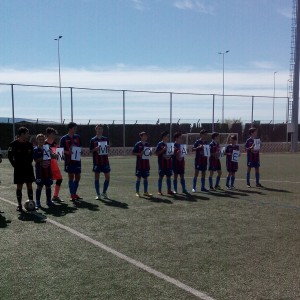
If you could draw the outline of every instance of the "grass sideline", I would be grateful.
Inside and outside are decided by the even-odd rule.
[[[300,180],[297,172],[300,166],[300,154],[262,154],[261,182],[266,187],[262,189],[253,188],[247,189],[245,183],[245,154],[241,157],[236,182],[237,191],[204,194],[200,192],[187,197],[181,194],[174,197],[156,197],[157,177],[156,157],[151,158],[151,176],[149,182],[149,191],[154,193],[153,199],[135,198],[134,157],[111,158],[111,183],[108,193],[112,201],[94,200],[93,176],[90,157],[83,160],[83,170],[79,193],[85,198],[76,206],[68,201],[54,209],[42,208],[41,214],[78,231],[149,266],[217,299],[300,299],[300,238],[299,234],[300,222]],[[194,296],[72,235],[42,219],[28,216],[20,219],[15,207],[0,199],[0,208],[6,212],[0,218],[0,230],[1,240],[0,299],[173,299],[197,299]],[[1,173],[0,197],[15,202],[15,187],[12,183],[12,169],[5,158],[0,166]],[[190,191],[193,172],[193,156],[187,158],[186,182]],[[67,181],[65,174],[61,195],[64,199],[68,199]],[[225,167],[223,162],[223,173],[221,185],[224,186]],[[41,203],[45,203],[45,196],[43,191]],[[166,191],[165,179],[162,188]],[[101,187],[104,180],[101,175]]]

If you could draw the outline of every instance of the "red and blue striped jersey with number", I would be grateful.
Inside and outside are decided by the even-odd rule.
[[[220,151],[220,147],[219,143],[218,143],[213,140],[209,145],[210,146],[210,150],[209,165],[212,167],[217,167],[219,163]]]
[[[195,158],[195,164],[200,166],[204,164],[207,164],[207,158],[208,157],[204,156],[204,150],[203,148],[199,149],[201,148],[194,150],[196,151]],[[209,144],[205,141],[200,140],[202,139],[198,139],[194,144],[193,148],[196,148],[201,145],[206,145]]]
[[[64,151],[70,151],[71,147],[75,146],[77,147],[81,147],[81,139],[79,135],[78,134],[74,134],[72,137],[67,134],[62,137],[60,141],[60,147],[64,148]],[[71,158],[71,154],[68,154],[64,153],[65,160],[65,164],[69,164],[78,163],[78,161],[72,161]]]
[[[93,154],[93,164],[99,166],[105,166],[109,165],[109,162],[108,155],[99,155],[98,151],[94,151]],[[99,137],[95,136],[90,141],[90,150],[92,150],[97,147],[99,142],[107,142],[107,147],[109,144],[109,140],[107,137],[103,136]]]
[[[142,159],[142,156],[137,156],[136,159],[136,170],[145,171],[149,171],[150,169],[150,163],[149,159]],[[142,143],[142,141],[140,141],[135,144],[132,152],[135,153],[141,153],[143,152],[145,147],[150,147],[150,145],[148,142]]]
[[[166,155],[166,152],[164,152],[158,155],[158,162],[159,170],[168,170],[172,169],[172,159],[170,155]],[[164,147],[167,147],[167,144],[162,141],[158,143],[156,149],[156,154],[161,151]]]
[[[225,148],[226,160],[226,164],[227,170],[229,170],[234,171],[234,172],[238,170],[238,162],[236,162],[232,161],[232,155],[234,150],[239,151],[239,145],[235,144],[237,145],[227,144]]]
[[[51,179],[52,177],[51,167],[50,163],[51,161],[50,159],[48,160],[37,161],[37,159],[43,158],[44,150],[44,149],[37,146],[33,148],[33,150],[35,165],[36,180],[37,179],[43,179],[41,180]]]
[[[184,157],[181,157],[181,150],[180,146],[182,146],[178,143],[174,143],[174,147],[173,164],[173,168],[176,170],[180,170],[185,168],[185,161]]]
[[[245,146],[247,153],[247,163],[254,163],[259,162],[260,159],[259,154],[259,150],[254,150],[253,148],[251,149],[247,149],[250,148],[254,143],[254,139],[250,137],[251,138],[248,138],[245,144]]]

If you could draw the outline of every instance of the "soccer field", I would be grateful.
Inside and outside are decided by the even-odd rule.
[[[265,188],[247,188],[245,180],[246,170],[245,154],[241,156],[235,184],[238,190],[206,193],[199,192],[189,195],[157,196],[157,166],[156,157],[151,157],[151,173],[149,181],[149,192],[153,193],[153,198],[136,198],[135,193],[135,157],[110,158],[112,172],[108,194],[111,200],[95,200],[94,182],[91,158],[84,158],[82,177],[78,192],[84,199],[75,205],[68,200],[67,178],[65,174],[60,196],[66,201],[50,209],[45,206],[45,194],[43,189],[42,198],[43,207],[38,213],[20,215],[16,211],[15,187],[12,183],[12,168],[6,158],[1,165],[0,208],[6,212],[0,218],[0,263],[0,300],[25,299],[207,299],[239,299],[243,300],[254,299],[300,299],[300,201],[299,197],[300,187],[300,154],[281,154],[261,154],[261,182]],[[190,192],[193,176],[193,158],[191,154],[186,163],[186,184]],[[225,185],[225,163],[223,159],[221,186]],[[251,177],[254,186],[254,174],[252,170]],[[165,178],[162,191],[166,191]],[[23,200],[27,191],[23,188]],[[101,188],[103,185],[103,175],[101,175]],[[201,184],[198,178],[197,188]]]

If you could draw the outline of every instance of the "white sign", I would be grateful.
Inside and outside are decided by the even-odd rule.
[[[220,157],[223,157],[225,155],[226,147],[222,147],[221,151],[220,152]]]
[[[51,160],[51,153],[50,148],[48,144],[44,145],[43,146],[43,160]]]
[[[143,159],[149,160],[151,155],[152,155],[152,148],[150,147],[144,147],[142,158]]]
[[[206,157],[209,157],[210,155],[210,146],[208,145],[203,145],[203,153],[205,154],[202,154]]]
[[[187,145],[185,144],[181,144],[180,147],[180,157],[184,157],[188,154],[187,149]]]
[[[167,148],[166,155],[168,155],[169,156],[174,154],[174,143],[167,143]]]
[[[103,142],[98,142],[98,155],[108,155],[108,148],[107,141],[101,141]]]
[[[62,146],[61,148],[57,148],[55,149],[55,153],[58,155],[57,160],[60,161],[63,159],[64,152],[64,148]]]
[[[238,162],[239,157],[240,155],[240,151],[236,150],[233,150],[232,154],[232,158],[231,161],[234,162]]]
[[[72,149],[71,160],[76,161],[80,161],[81,159],[81,147],[73,146],[72,145]]]
[[[255,151],[259,151],[260,149],[261,143],[260,139],[254,139],[254,149]]]

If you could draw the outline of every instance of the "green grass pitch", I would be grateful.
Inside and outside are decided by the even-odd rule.
[[[47,218],[63,224],[191,287],[208,295],[214,299],[232,299],[236,300],[261,299],[300,299],[300,176],[300,154],[282,154],[261,154],[261,182],[265,188],[247,188],[245,181],[246,166],[244,154],[240,159],[239,170],[236,175],[236,191],[205,193],[198,192],[189,196],[182,195],[157,197],[157,166],[156,157],[151,157],[151,175],[149,179],[149,191],[155,196],[151,199],[137,198],[135,194],[135,157],[110,158],[112,172],[108,194],[112,201],[95,200],[94,180],[90,158],[83,158],[82,177],[78,192],[84,198],[77,206],[68,200],[67,178],[65,174],[60,196],[67,201],[53,209],[46,208],[44,189],[42,195],[43,208],[39,212],[40,216],[30,215],[19,217],[15,207],[5,199],[15,203],[15,187],[12,183],[12,170],[6,158],[0,166],[0,208],[6,212],[0,218],[0,300],[34,299],[123,299],[197,299],[194,295],[150,274],[78,237],[48,222]],[[186,168],[187,189],[191,190],[193,171],[193,155],[187,157]],[[223,172],[221,184],[224,188],[225,166],[223,161]],[[254,186],[254,174],[252,170],[251,178]],[[166,191],[165,178],[162,191]],[[23,187],[23,199],[27,198]],[[103,175],[101,175],[101,188],[103,185]]]

